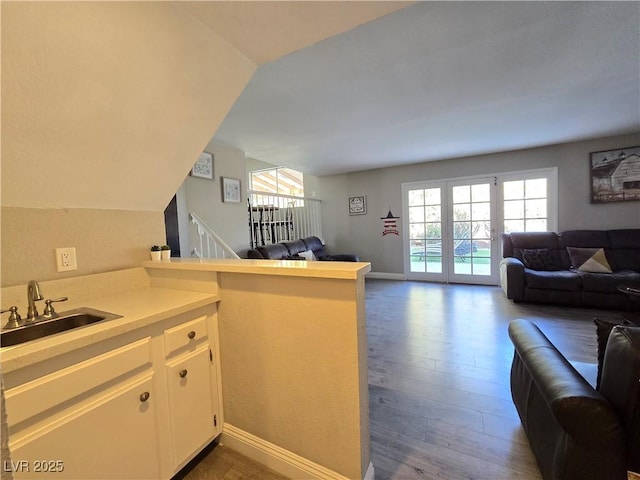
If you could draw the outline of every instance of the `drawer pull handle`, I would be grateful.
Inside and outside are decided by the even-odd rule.
[[[187,376],[188,372],[186,369],[184,369],[179,372],[180,379],[181,378],[185,378]]]
[[[189,339],[194,339],[196,335],[195,331],[190,331],[187,336],[188,336]]]
[[[140,401],[144,403],[145,402],[149,399],[150,395],[149,392],[145,392],[141,394],[139,398],[140,398]]]

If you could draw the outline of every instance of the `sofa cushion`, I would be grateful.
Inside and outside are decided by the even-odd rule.
[[[522,260],[525,266],[530,269],[544,271],[556,271],[561,269],[560,263],[552,254],[550,249],[546,248],[541,248],[537,249],[522,249]]]
[[[631,271],[618,271],[610,274],[592,273],[585,272],[581,273],[582,279],[583,291],[588,292],[618,293],[618,288],[622,285],[630,285],[628,286],[640,285],[640,273]]]
[[[608,338],[603,365],[600,388],[600,393],[612,404],[619,414],[626,431],[628,460],[628,469],[633,471],[640,472],[640,327],[626,326],[616,326],[612,330]]]
[[[563,268],[568,269],[572,266],[566,247],[591,248],[603,248],[607,249],[610,247],[609,238],[606,231],[590,230],[572,230],[558,233],[558,241],[560,248],[559,253],[561,257]]]
[[[605,253],[604,248],[587,248],[567,247],[567,251],[571,260],[572,267],[583,272],[604,273],[612,273],[612,270]]]
[[[594,323],[596,326],[597,348],[597,357],[598,361],[597,366],[596,389],[599,390],[600,386],[602,371],[607,342],[610,334],[613,328],[618,325],[627,325],[631,323],[626,320],[613,321],[611,320],[606,320],[595,318]]]
[[[308,250],[305,244],[302,240],[294,240],[296,241],[292,241],[283,243],[283,244],[287,249],[289,253],[289,255],[296,255],[300,253],[301,252]]]
[[[322,242],[319,238],[315,236],[310,236],[312,237],[307,237],[302,239],[306,246],[305,250],[312,250],[319,261],[323,259],[323,258],[327,256],[324,246]]]
[[[514,257],[522,260],[522,251],[525,249],[537,249],[546,248],[551,250],[558,249],[559,247],[557,235],[555,232],[515,232],[510,234],[512,248]]]
[[[557,290],[570,291],[580,291],[582,284],[582,279],[579,273],[564,270],[551,272],[547,271],[538,271],[525,268],[525,280],[527,287],[535,289]]]
[[[608,233],[610,241],[610,249],[606,252],[614,270],[629,270],[640,271],[640,229],[627,229],[623,230],[609,230]]]
[[[256,249],[262,256],[265,259],[273,259],[277,260],[284,259],[290,256],[289,252],[286,246],[282,244],[269,244],[271,245],[258,246]]]

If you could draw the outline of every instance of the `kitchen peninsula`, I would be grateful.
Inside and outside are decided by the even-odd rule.
[[[46,297],[69,296],[69,304],[58,310],[83,306],[120,314],[121,318],[1,350],[13,453],[36,438],[54,424],[63,432],[72,414],[64,409],[79,400],[90,417],[94,404],[107,405],[102,397],[117,399],[134,396],[138,408],[146,403],[153,412],[140,429],[159,438],[147,452],[151,465],[128,473],[130,478],[169,478],[222,431],[221,442],[292,478],[373,478],[373,469],[369,460],[368,408],[364,293],[364,275],[371,269],[368,263],[176,259],[169,262],[146,262],[139,268],[40,283]],[[91,378],[103,379],[90,390],[69,393],[47,407],[26,400],[35,387],[56,392],[56,382],[66,374],[78,375],[79,366],[94,368]],[[3,302],[23,302],[24,286],[3,288]],[[128,438],[135,439],[133,416],[125,432],[119,432],[114,447],[116,454]],[[205,394],[199,405],[185,393],[188,385]],[[102,456],[108,469],[108,453],[98,449],[89,458],[94,466]],[[114,372],[116,354],[128,359],[127,367]],[[179,418],[175,412],[192,413],[195,418]],[[142,400],[149,389],[156,403]],[[68,478],[73,466],[68,464],[65,474],[57,478]],[[67,449],[74,449],[74,440],[66,440]],[[172,388],[172,378],[185,374]],[[176,408],[178,401],[185,402],[186,408]],[[122,471],[114,471],[114,476],[122,477]]]

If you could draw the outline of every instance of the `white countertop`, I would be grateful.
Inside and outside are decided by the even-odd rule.
[[[226,273],[233,273],[286,276],[344,279],[356,279],[362,277],[372,269],[369,262],[343,262],[321,261],[235,259],[171,258],[171,260],[158,262],[150,261],[143,262],[143,266],[147,268],[200,271],[212,271]]]
[[[154,323],[185,312],[219,301],[220,296],[216,294],[162,288],[147,287],[116,294],[87,300],[80,303],[69,303],[55,304],[59,313],[81,307],[87,307],[120,315],[123,318],[114,319],[35,340],[19,345],[0,348],[0,360],[2,364],[2,370],[6,373],[71,351]]]

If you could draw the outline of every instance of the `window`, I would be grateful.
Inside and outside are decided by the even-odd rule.
[[[282,167],[251,172],[250,177],[250,188],[255,192],[259,192],[270,193],[300,197],[304,197],[303,173],[287,168]]]
[[[269,169],[253,171],[250,175],[251,205],[271,205],[283,208],[286,207],[300,207],[304,206],[304,200],[290,197],[304,197],[304,193],[303,174],[295,170],[282,167]]]
[[[555,177],[552,172],[534,172],[528,175],[523,175],[519,178],[504,179],[502,191],[503,203],[503,229],[504,233],[518,232],[549,231],[555,229],[555,218],[550,218],[550,214],[555,217],[555,198],[553,184],[555,184]]]

